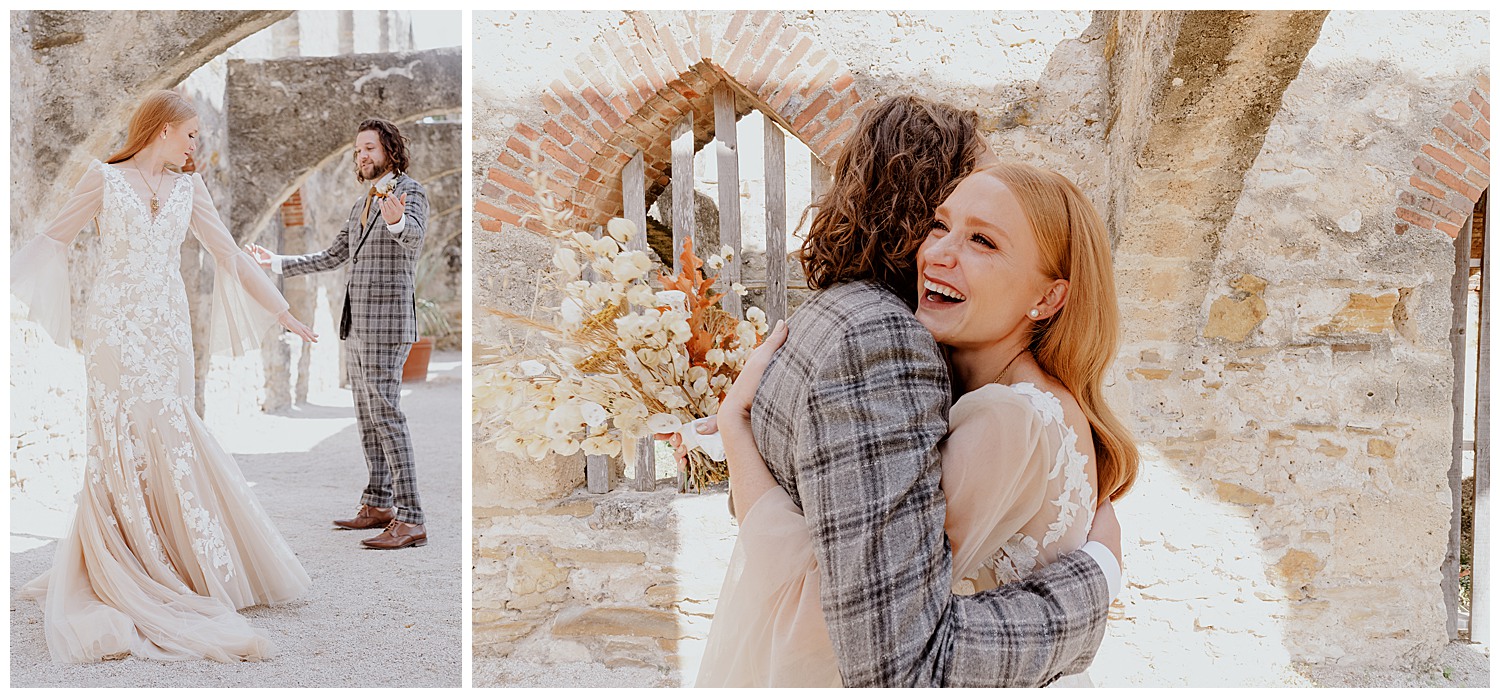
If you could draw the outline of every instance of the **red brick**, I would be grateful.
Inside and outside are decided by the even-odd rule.
[[[1488,140],[1488,128],[1486,123],[1484,131],[1486,135],[1482,138],[1459,121],[1455,114],[1447,114],[1443,120],[1443,124],[1461,140],[1476,150],[1485,146],[1484,142]]]
[[[497,159],[498,163],[506,167],[517,170],[522,169],[522,162],[516,156],[509,152],[502,152]]]
[[[501,208],[485,201],[476,201],[475,206],[476,212],[494,219],[501,222],[514,225],[520,222],[520,216],[510,211]]]
[[[1405,208],[1397,208],[1396,213],[1397,217],[1421,228],[1432,228],[1435,222],[1426,216],[1420,214]]]
[[[857,120],[849,118],[844,120],[831,130],[825,132],[819,142],[822,146],[818,148],[817,155],[826,161],[831,161],[833,151],[846,135],[850,132]]]
[[[535,141],[541,136],[541,132],[526,123],[519,123],[514,132],[521,137],[529,141]]]
[[[1443,147],[1447,148],[1451,148],[1457,141],[1456,137],[1446,130],[1440,127],[1434,127],[1433,132],[1434,140]]]
[[[1401,235],[1407,232],[1409,228],[1409,224],[1403,222],[1399,222],[1394,225],[1396,235]]]
[[[607,122],[601,118],[589,121],[589,127],[602,139],[606,141],[611,137],[612,131]]]
[[[503,198],[504,192],[492,181],[485,181],[481,187],[480,196],[486,198],[492,198],[498,200]]]
[[[814,43],[808,36],[802,35],[797,37],[796,43],[791,46],[786,55],[773,69],[773,71],[769,77],[773,79],[784,79],[789,77],[790,73],[798,67],[800,61],[807,53]],[[792,28],[788,27],[787,31],[796,31]]]
[[[666,56],[673,70],[678,73],[685,71],[689,68],[689,63],[680,46],[678,41],[670,31],[670,27],[665,24],[655,28],[663,52]]]
[[[541,142],[541,149],[561,165],[574,172],[579,173],[585,172],[587,168],[585,163],[579,160],[570,153],[554,142],[549,139]]]
[[[696,51],[701,60],[716,60],[714,37],[711,33],[712,24],[710,18],[705,15],[698,15],[694,18],[690,18],[690,22],[697,21],[691,37],[696,40]]]
[[[567,149],[581,160],[586,162],[591,159],[596,155],[597,151],[586,144],[580,140],[575,142]]]
[[[1452,150],[1460,158],[1477,169],[1487,172],[1490,163],[1488,158],[1480,155],[1472,150],[1461,144],[1455,144]]]
[[[814,94],[828,84],[839,71],[840,67],[836,60],[829,58],[823,63],[820,71],[812,78],[805,83],[805,87],[801,93],[807,98]]]
[[[528,182],[501,171],[494,169],[490,169],[487,173],[487,177],[499,185],[511,191],[517,192],[529,197],[535,195],[535,190]]]
[[[1471,202],[1476,201],[1481,192],[1464,179],[1445,170],[1438,170],[1435,176],[1440,182],[1446,185],[1462,195]]]
[[[1473,110],[1469,104],[1463,101],[1459,101],[1454,103],[1452,110],[1460,116],[1465,121],[1469,120],[1473,115]]]
[[[551,120],[543,125],[543,130],[560,144],[564,146],[568,145],[573,142],[574,138],[557,120]]]
[[[1476,141],[1467,141],[1470,145],[1476,149],[1487,146],[1490,135],[1489,121],[1485,118],[1480,118],[1474,124],[1473,129],[1483,140],[1482,142]]]
[[[1436,225],[1436,229],[1445,233],[1451,238],[1456,238],[1461,228],[1459,225],[1447,222],[1438,222]]]
[[[854,83],[853,75],[846,72],[843,76],[837,79],[831,86],[832,90],[836,92],[842,91]]]
[[[723,64],[723,68],[730,74],[738,76],[744,74],[746,58],[749,54],[753,42],[747,34],[741,37],[735,42],[731,52]]]
[[[824,92],[815,100],[804,108],[792,123],[794,130],[801,131],[817,117],[827,105],[831,98],[830,93]]]
[[[612,105],[604,99],[594,87],[590,86],[583,89],[580,94],[583,98],[605,122],[611,128],[617,128],[625,122],[625,115],[616,112]]]
[[[550,90],[559,99],[580,119],[587,119],[590,115],[588,107],[574,95],[574,91],[559,80],[554,80],[550,85]]]
[[[621,39],[618,31],[606,31],[603,37],[611,55],[622,69],[625,76],[630,77],[640,73],[644,68],[636,59],[632,52]]]
[[[1421,151],[1442,165],[1459,173],[1463,172],[1466,167],[1464,162],[1450,153],[1430,144],[1422,145]]]
[[[1476,90],[1472,90],[1468,100],[1482,116],[1487,119],[1489,118],[1489,103],[1482,94]]]
[[[1440,201],[1429,198],[1424,198],[1420,203],[1420,207],[1440,218],[1448,218],[1450,214],[1455,211]]]
[[[1489,178],[1486,171],[1482,171],[1474,168],[1469,168],[1464,174],[1464,178],[1482,190],[1488,187],[1489,183]]]
[[[1446,197],[1448,194],[1448,189],[1444,189],[1436,183],[1426,177],[1418,176],[1418,174],[1413,174],[1411,182],[1412,186],[1437,197]]]
[[[1438,170],[1437,164],[1430,159],[1419,154],[1413,161],[1413,164],[1419,172],[1430,175],[1435,175]]]

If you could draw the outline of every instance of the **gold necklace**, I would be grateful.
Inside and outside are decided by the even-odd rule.
[[[149,202],[150,211],[153,217],[157,214],[160,205],[156,189],[146,177],[135,162],[133,160],[132,164],[147,185],[152,195]],[[161,182],[159,178],[158,184]]]
[[[998,384],[1008,370],[1020,356],[1028,353],[1024,348],[1014,356],[1005,366],[1001,371],[997,373],[994,379],[989,382]]]

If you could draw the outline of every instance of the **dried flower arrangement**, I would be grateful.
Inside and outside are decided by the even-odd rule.
[[[555,345],[533,356],[517,356],[499,349],[477,352],[473,403],[496,433],[492,443],[505,451],[538,459],[548,453],[623,456],[633,468],[634,449],[623,448],[626,441],[675,430],[688,421],[714,414],[749,353],[769,331],[763,310],[751,307],[742,321],[723,311],[713,277],[704,276],[704,268],[719,269],[733,252],[728,247],[704,261],[695,254],[690,240],[684,240],[679,274],[658,274],[660,291],[647,281],[654,265],[646,252],[626,247],[641,232],[628,220],[612,219],[601,236],[573,230],[569,213],[540,177],[534,177],[539,201],[539,219],[548,236],[557,241],[550,281],[563,298],[549,320],[498,309],[486,311],[552,339]],[[698,489],[726,478],[728,469],[696,450],[690,456],[685,484]]]

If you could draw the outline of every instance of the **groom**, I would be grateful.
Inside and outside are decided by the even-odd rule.
[[[355,139],[354,162],[358,181],[372,185],[353,206],[350,217],[327,250],[298,256],[279,256],[258,245],[246,246],[263,267],[287,276],[330,270],[351,263],[338,333],[343,342],[370,479],[354,517],[332,522],[342,529],[384,529],[361,544],[372,549],[396,549],[427,544],[424,519],[416,488],[412,446],[405,417],[399,406],[403,364],[412,344],[418,339],[414,304],[415,270],[424,237],[428,211],[425,189],[405,173],[409,160],[407,141],[392,122],[370,118],[359,125]]]
[[[945,501],[940,487],[939,444],[947,433],[952,390],[943,351],[901,297],[916,292],[914,251],[930,227],[931,210],[943,197],[942,182],[956,182],[982,158],[992,159],[977,135],[975,115],[921,100],[897,97],[869,110],[839,161],[832,192],[839,193],[841,172],[865,172],[853,186],[881,192],[872,178],[888,177],[885,195],[866,212],[833,206],[818,212],[802,250],[810,286],[820,290],[789,320],[791,334],[766,371],[751,408],[754,439],[775,478],[805,512],[821,574],[821,601],[844,686],[1038,686],[1086,668],[1102,640],[1108,606],[1118,587],[1118,530],[1111,511],[1101,510],[1094,532],[1114,546],[1092,542],[1024,580],[969,597],[950,593],[951,552],[944,533]],[[909,159],[908,171],[850,166],[850,152],[881,153],[879,139],[939,157]]]

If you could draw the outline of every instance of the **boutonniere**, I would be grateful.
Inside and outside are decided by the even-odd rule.
[[[392,178],[376,188],[378,195],[383,198],[391,195],[396,186],[396,182],[395,178]]]

